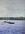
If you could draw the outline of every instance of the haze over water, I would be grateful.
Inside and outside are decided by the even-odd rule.
[[[25,17],[25,0],[0,0],[0,17],[8,17],[6,16],[11,17],[21,17],[19,16]]]

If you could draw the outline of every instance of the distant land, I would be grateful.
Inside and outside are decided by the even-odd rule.
[[[0,17],[0,20],[25,20],[25,17]]]

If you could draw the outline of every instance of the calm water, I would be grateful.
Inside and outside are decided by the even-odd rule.
[[[4,23],[5,20],[0,20],[0,34],[25,34],[25,20],[7,20],[13,22],[16,24],[12,24]]]

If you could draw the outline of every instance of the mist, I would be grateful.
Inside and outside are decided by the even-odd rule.
[[[0,17],[25,17],[25,0],[0,0]]]

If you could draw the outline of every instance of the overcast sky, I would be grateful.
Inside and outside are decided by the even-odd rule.
[[[25,0],[0,0],[0,17],[8,17],[6,16],[11,17],[20,17],[21,16],[25,17]]]

